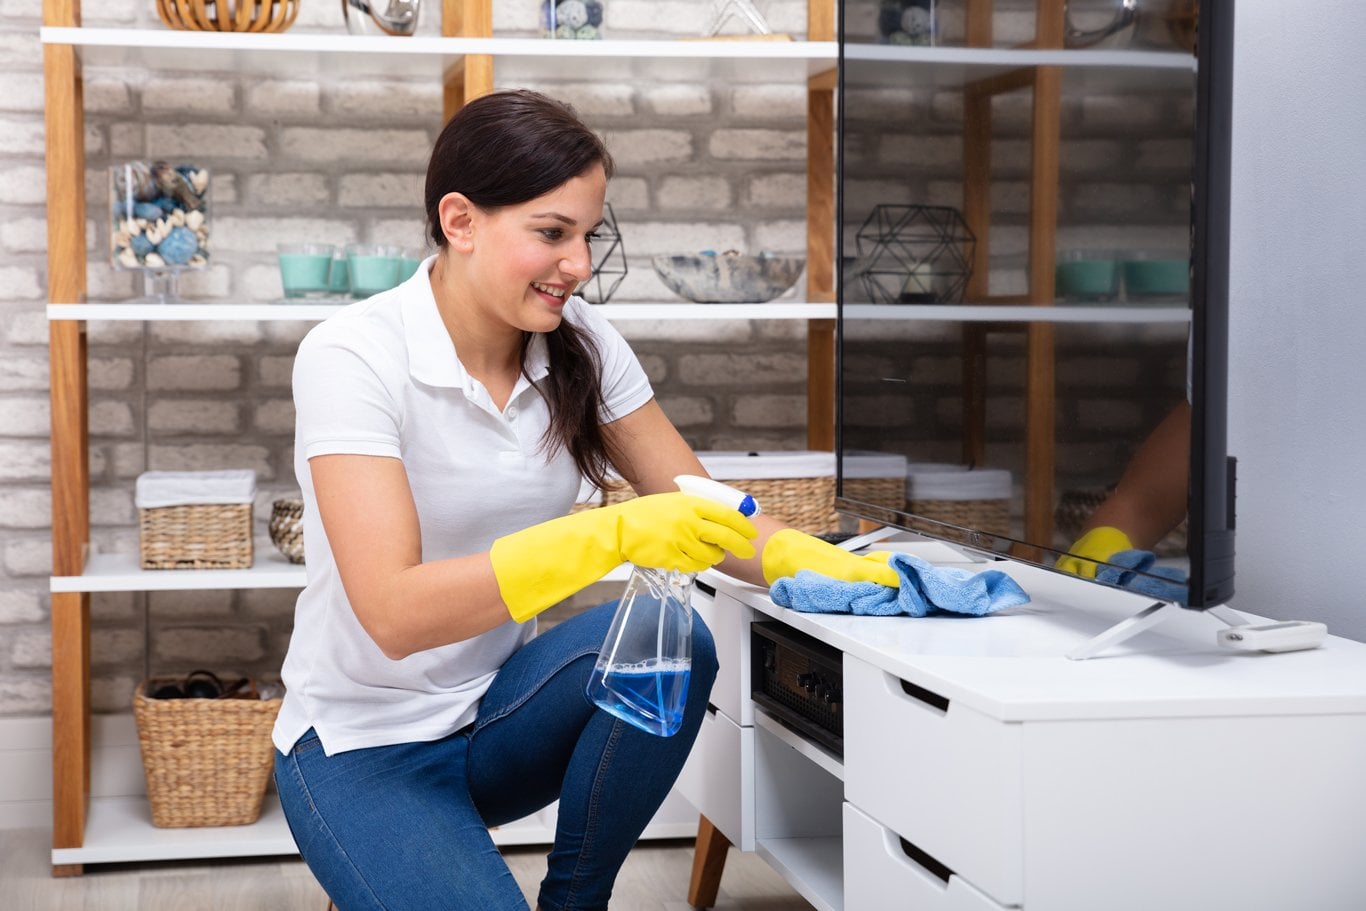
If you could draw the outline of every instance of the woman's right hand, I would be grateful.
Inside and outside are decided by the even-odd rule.
[[[692,573],[711,567],[722,561],[727,551],[744,560],[754,556],[755,551],[752,540],[758,535],[754,525],[734,508],[697,496],[675,492],[638,497],[613,506],[587,511],[601,513],[602,520],[614,513],[617,524],[618,550],[622,561],[637,565]]]
[[[495,540],[489,554],[500,592],[511,616],[520,623],[596,581],[625,561],[650,568],[697,572],[721,562],[727,551],[745,560],[753,556],[757,528],[737,510],[698,496],[674,492],[644,496],[606,507],[593,508],[541,523]]]

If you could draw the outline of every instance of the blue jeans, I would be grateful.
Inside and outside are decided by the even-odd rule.
[[[613,602],[586,611],[534,638],[505,662],[482,701],[475,722],[442,740],[347,751],[327,758],[312,729],[286,755],[275,753],[275,781],[290,829],[305,861],[340,911],[387,909],[498,911],[528,907],[487,828],[509,823],[560,799],[557,830],[538,900],[541,911],[606,908],[620,866],[674,783],[697,735],[717,669],[714,645],[705,624],[694,617],[692,670],[683,725],[668,739],[643,732],[595,707],[585,696],[584,688],[616,608]]]

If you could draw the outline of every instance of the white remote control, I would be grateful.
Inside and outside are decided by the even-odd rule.
[[[1259,625],[1241,625],[1219,630],[1216,635],[1219,646],[1235,650],[1248,651],[1282,652],[1315,648],[1321,645],[1327,633],[1325,624],[1311,621],[1285,621]]]

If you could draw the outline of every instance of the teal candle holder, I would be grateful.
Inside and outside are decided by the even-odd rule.
[[[1066,254],[1056,263],[1055,276],[1055,289],[1058,296],[1067,301],[1091,302],[1102,302],[1114,300],[1118,295],[1119,277],[1118,263],[1112,254],[1076,252]]]
[[[278,245],[277,250],[282,285],[285,299],[293,299],[330,296],[331,292],[331,276],[334,260],[335,247],[329,244],[293,243]]]
[[[346,248],[350,287],[353,296],[364,298],[391,289],[399,283],[401,249],[396,246],[380,244],[349,244]]]
[[[401,252],[398,262],[398,282],[402,283],[412,277],[418,270],[425,256],[425,250],[414,248],[407,248]]]
[[[334,254],[331,265],[329,280],[329,290],[332,296],[339,297],[345,297],[351,294],[348,262],[343,249],[337,249]]]

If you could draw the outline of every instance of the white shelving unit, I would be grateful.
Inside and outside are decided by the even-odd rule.
[[[832,86],[838,48],[834,41],[551,41],[527,38],[369,37],[290,31],[269,35],[45,25],[39,35],[45,54],[59,62],[46,70],[48,111],[61,110],[48,124],[50,175],[69,165],[84,123],[76,83],[81,71],[126,69],[312,76],[331,81],[378,77],[420,80],[449,87],[473,58],[494,60],[499,86],[558,81],[716,80],[725,83],[789,81],[805,85],[813,75]],[[71,681],[71,665],[54,666],[54,716],[54,739],[67,744],[53,777],[58,822],[51,862],[63,872],[77,872],[88,863],[285,854],[296,852],[273,794],[269,795],[260,821],[248,827],[160,830],[152,826],[145,797],[127,794],[92,796],[83,814],[76,805],[83,752],[93,751],[96,780],[118,772],[126,781],[137,741],[117,743],[112,761],[100,740],[106,725],[96,723],[93,744],[80,733],[80,714],[88,715],[88,694]],[[140,302],[81,302],[84,290],[83,230],[62,256],[54,245],[49,268],[56,276],[62,263],[81,258],[80,267],[54,281],[47,316],[53,327],[54,388],[64,379],[61,397],[54,393],[54,479],[84,481],[83,471],[57,456],[59,434],[74,435],[73,408],[84,408],[84,328],[71,328],[86,321],[318,321],[338,311],[345,302],[244,304],[224,300],[165,305]],[[305,582],[304,570],[279,556],[269,541],[258,541],[252,568],[232,571],[142,571],[135,554],[91,554],[72,560],[71,545],[87,518],[58,533],[67,571],[50,578],[54,602],[54,643],[70,644],[89,623],[78,618],[82,598],[93,592],[300,588]],[[600,306],[611,320],[834,320],[835,304],[785,301],[763,304],[698,304],[667,302]],[[696,833],[696,814],[673,794],[646,832],[647,837],[687,837]],[[554,808],[494,831],[498,844],[547,843],[553,838]],[[75,195],[59,199],[49,224],[66,224],[78,201]],[[45,11],[45,21],[59,21],[71,11],[55,5]],[[625,579],[622,567],[604,581]]]

